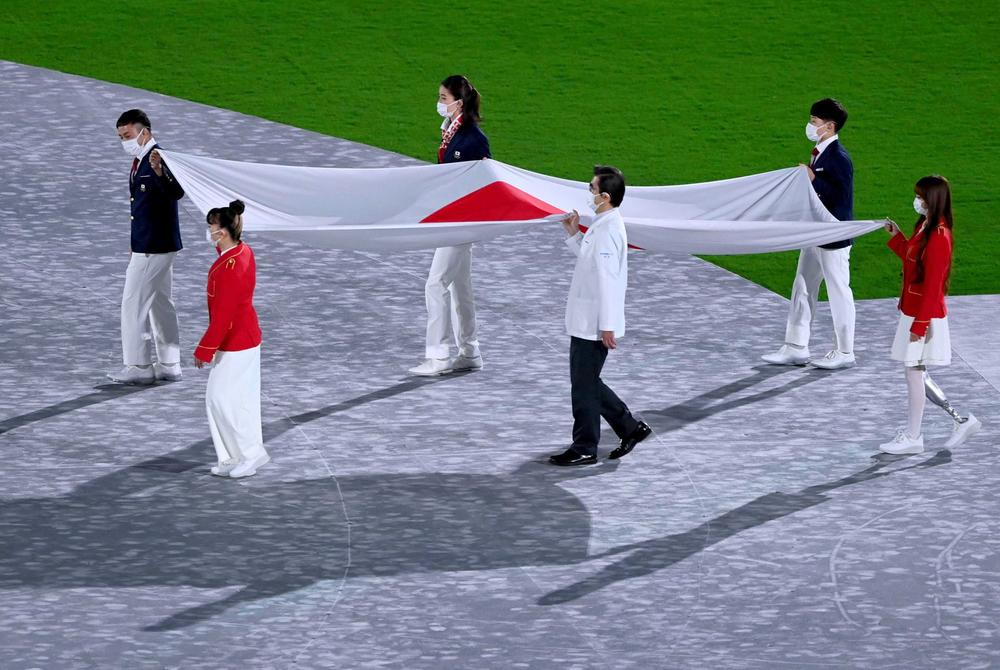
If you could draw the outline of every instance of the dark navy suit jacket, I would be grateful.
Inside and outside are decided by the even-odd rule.
[[[816,177],[811,184],[828,211],[839,220],[850,220],[854,219],[853,204],[853,164],[848,153],[838,140],[834,140],[820,153],[812,167]],[[848,239],[820,246],[825,249],[836,249],[850,246],[854,240]]]
[[[449,163],[479,160],[486,158],[492,158],[488,138],[476,124],[465,122],[456,132],[443,155],[442,163]]]
[[[130,180],[131,230],[131,251],[138,253],[166,253],[179,251],[182,247],[179,225],[177,201],[185,195],[183,189],[170,172],[164,163],[163,176],[157,176],[150,164],[149,159],[152,149],[142,157],[135,173]]]

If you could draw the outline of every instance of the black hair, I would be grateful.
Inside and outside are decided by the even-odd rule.
[[[116,123],[116,128],[132,124],[139,124],[151,130],[151,123],[147,114],[142,109],[131,109],[122,113],[119,117]]]
[[[594,174],[598,179],[598,184],[599,192],[609,194],[612,206],[617,207],[621,204],[625,195],[625,191],[626,185],[624,176],[620,170],[612,166],[600,165],[594,166]]]
[[[835,131],[839,133],[841,129],[846,123],[848,116],[847,110],[842,103],[835,99],[829,98],[825,98],[816,102],[811,106],[810,115],[835,124]]]
[[[206,216],[206,220],[209,225],[216,224],[221,228],[227,230],[234,241],[240,242],[243,226],[242,214],[245,210],[245,203],[238,199],[231,202],[228,207],[216,208],[210,209]]]
[[[462,101],[462,116],[465,121],[477,124],[481,121],[480,106],[481,97],[478,91],[465,76],[456,74],[446,78],[441,83],[451,94],[455,99]]]

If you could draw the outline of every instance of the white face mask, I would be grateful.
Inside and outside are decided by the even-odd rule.
[[[219,233],[219,231],[213,231],[209,228],[206,232],[206,238],[209,243],[214,247],[218,247],[221,238],[216,240],[215,235]]]
[[[448,110],[451,106],[459,102],[456,100],[451,103],[437,102],[437,111],[439,115],[446,118],[450,117],[450,114]]]
[[[913,203],[913,206],[916,213],[922,216],[926,216],[928,211],[924,203],[919,196],[915,196]]]
[[[596,214],[600,206],[604,205],[603,201],[599,202],[595,202],[594,198],[599,196],[591,194],[588,205],[592,212]]]
[[[135,138],[121,141],[123,150],[129,155],[137,158],[142,155],[143,147],[138,144],[138,139],[147,129],[143,128],[136,136]]]
[[[805,131],[806,138],[814,142],[819,142],[821,137],[819,131],[818,127],[814,125],[811,122],[806,124]]]

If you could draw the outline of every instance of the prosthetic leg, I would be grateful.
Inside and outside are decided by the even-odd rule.
[[[960,445],[981,429],[981,422],[971,412],[967,417],[963,417],[953,408],[942,390],[931,378],[925,369],[923,377],[926,398],[936,405],[942,408],[954,421],[952,435],[944,446],[949,448]]]
[[[923,376],[925,390],[925,394],[928,400],[940,407],[958,424],[966,423],[969,419],[968,417],[962,417],[952,406],[942,390],[932,379],[925,369]]]

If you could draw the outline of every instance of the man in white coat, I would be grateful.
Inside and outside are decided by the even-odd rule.
[[[551,464],[563,466],[596,464],[601,416],[607,421],[621,441],[608,457],[615,460],[627,454],[651,433],[650,426],[634,418],[626,405],[601,379],[600,375],[609,350],[617,347],[617,339],[625,333],[624,303],[627,284],[627,258],[628,246],[625,225],[618,208],[625,196],[625,180],[618,168],[596,165],[590,185],[590,207],[596,214],[585,234],[580,229],[580,217],[575,210],[562,221],[569,236],[565,243],[577,256],[566,312],[566,329],[571,338],[570,351],[571,398],[574,421],[572,446],[564,452],[550,457]]]

